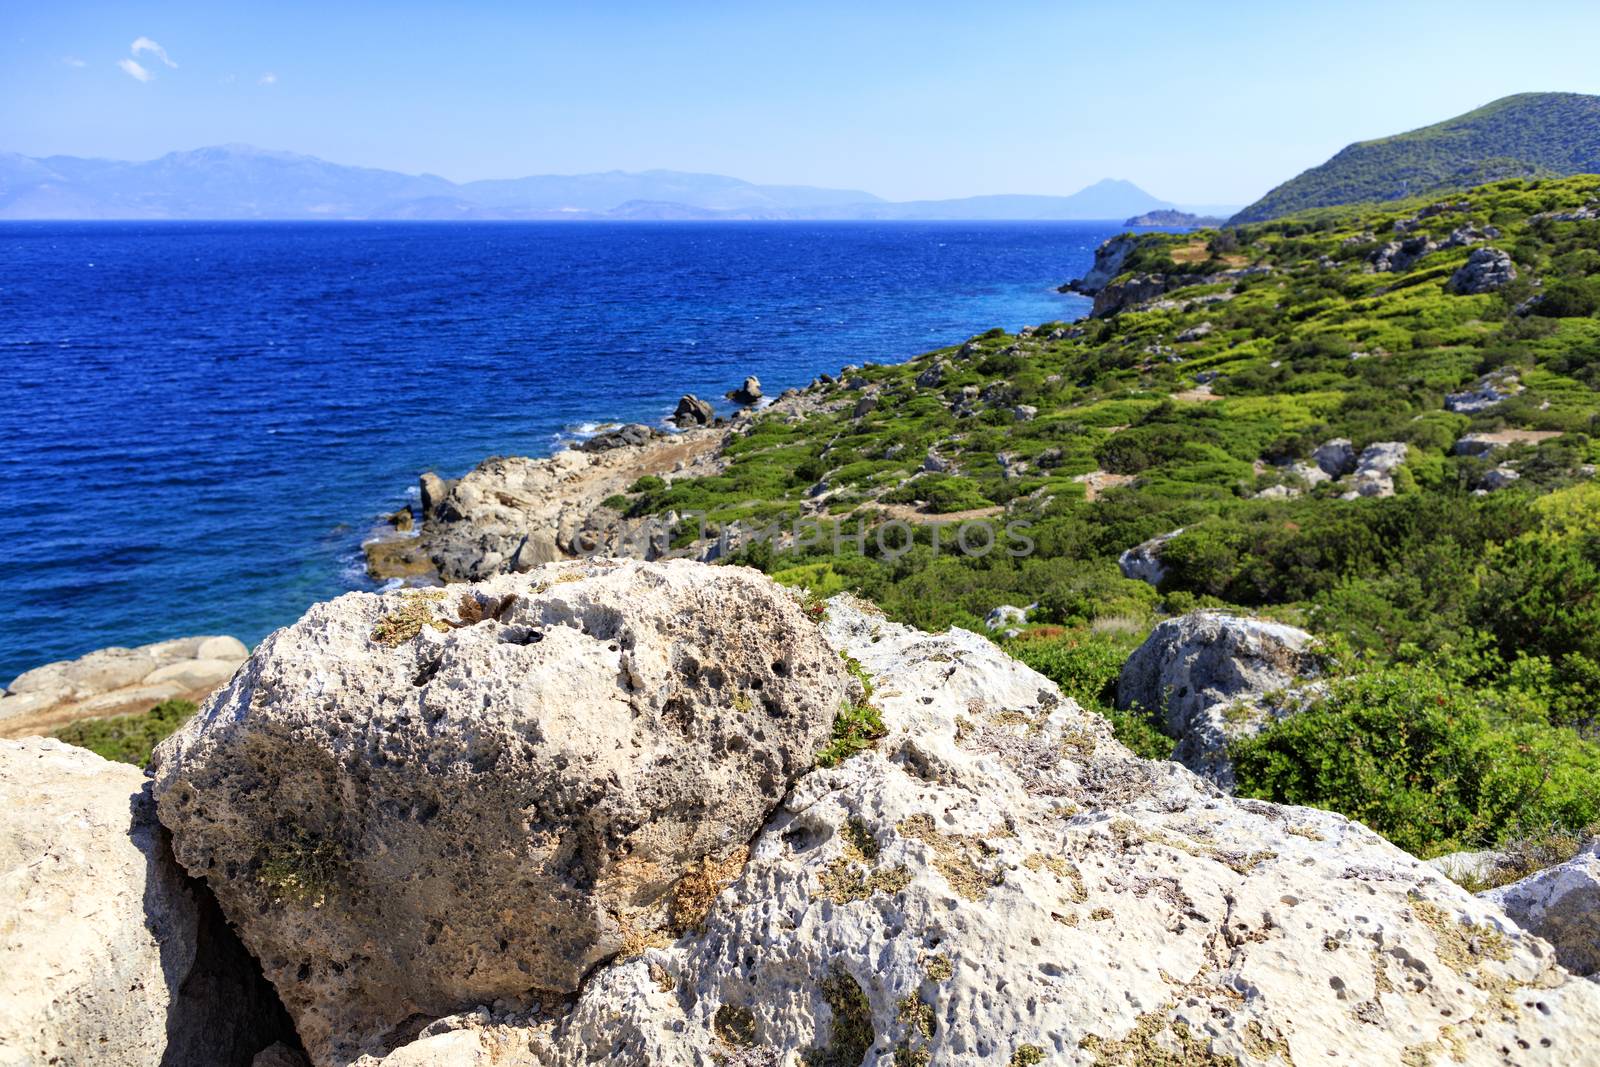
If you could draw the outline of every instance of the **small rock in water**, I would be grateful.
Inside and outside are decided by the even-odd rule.
[[[763,395],[759,379],[754,376],[747,376],[739,387],[725,394],[728,399],[739,405],[746,406],[756,403]]]

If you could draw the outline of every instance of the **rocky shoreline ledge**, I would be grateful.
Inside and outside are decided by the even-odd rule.
[[[974,633],[920,633],[847,596],[809,602],[746,568],[601,560],[551,564],[452,589],[345,594],[270,637],[195,719],[158,749],[152,780],[50,741],[0,742],[5,852],[0,1041],[30,1062],[251,1064],[241,1048],[260,1041],[254,1067],[560,1067],[598,1062],[757,1065],[1454,1063],[1564,1065],[1585,1062],[1600,1024],[1600,984],[1575,977],[1493,900],[1475,897],[1359,824],[1332,813],[1235,798],[1175,763],[1140,760],[1055,685]],[[194,909],[215,904],[248,954],[200,967]],[[819,750],[851,707],[870,707],[880,725],[860,747]],[[240,1027],[276,1010],[242,996],[264,972],[295,1031]]]
[[[795,419],[847,407],[858,400],[826,374],[803,390],[791,389],[766,402],[753,376],[728,395],[741,405],[730,417],[717,418],[708,402],[686,394],[671,419],[678,429],[668,432],[640,424],[623,425],[544,458],[491,456],[458,479],[446,480],[429,471],[419,478],[419,520],[412,530],[410,511],[401,511],[396,533],[363,544],[369,577],[415,585],[479,580],[500,573],[523,573],[543,563],[600,556],[655,559],[668,552],[659,535],[664,523],[629,519],[618,503],[642,479],[672,480],[719,475],[725,468],[723,449],[746,429],[757,411]],[[706,561],[718,558],[718,538],[708,536],[671,549],[676,555]]]

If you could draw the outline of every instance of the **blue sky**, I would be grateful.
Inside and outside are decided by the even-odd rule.
[[[1508,9],[1503,3],[1157,3],[892,3],[476,3],[347,2],[203,3],[0,0],[0,150],[148,159],[172,150],[233,141],[455,179],[656,167],[725,173],[755,181],[861,188],[896,200],[1000,192],[1067,193],[1102,177],[1127,177],[1160,197],[1190,203],[1243,203],[1351,141],[1425,125],[1513,92],[1550,89],[1600,93],[1600,10],[1589,0]]]

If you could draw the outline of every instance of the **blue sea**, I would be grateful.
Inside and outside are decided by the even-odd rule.
[[[0,683],[42,662],[190,633],[231,633],[251,644],[323,598],[366,587],[359,550],[380,516],[410,502],[421,471],[458,475],[489,454],[545,454],[606,420],[660,421],[685,391],[716,399],[753,372],[771,395],[848,363],[899,361],[988,329],[1079,317],[1088,302],[1053,290],[1088,267],[1097,244],[1120,228],[1111,223],[327,223],[0,223],[0,546],[7,609],[0,616]]]

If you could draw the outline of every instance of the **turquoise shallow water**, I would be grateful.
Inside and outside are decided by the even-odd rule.
[[[621,224],[259,223],[0,223],[0,542],[9,604],[0,620],[0,683],[31,666],[113,644],[136,644],[187,633],[230,632],[251,643],[298,616],[313,601],[366,585],[358,549],[378,515],[400,506],[424,469],[457,475],[488,454],[542,454],[595,420],[659,421],[684,391],[715,398],[753,372],[771,394],[851,362],[899,360],[987,329],[1078,317],[1088,302],[1053,290],[1088,267],[1095,245],[1120,228],[1111,223],[763,223]]]

